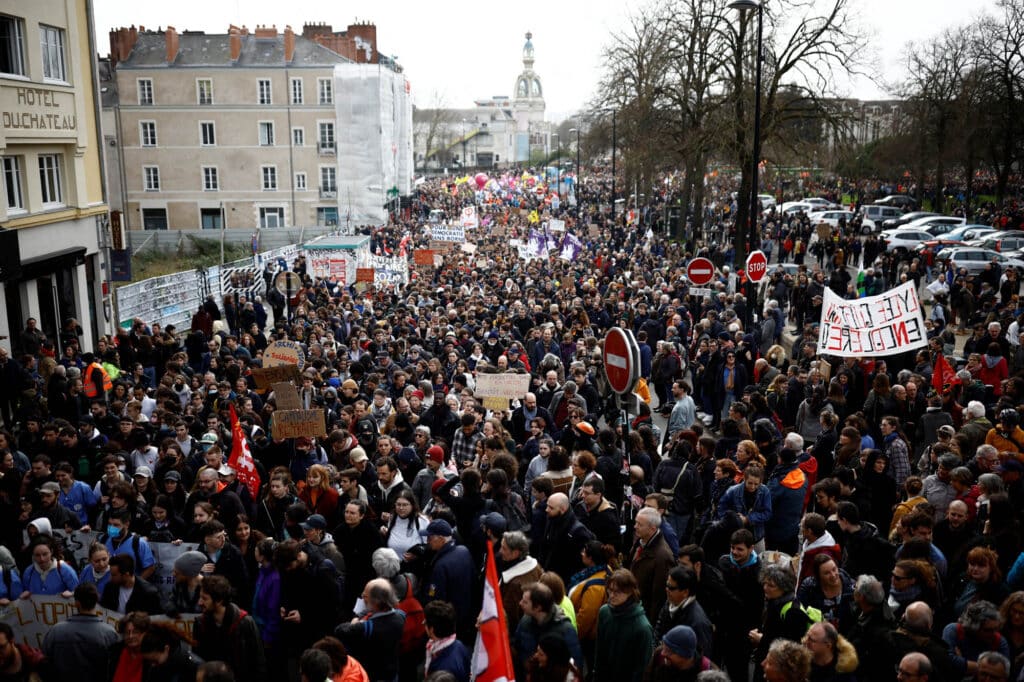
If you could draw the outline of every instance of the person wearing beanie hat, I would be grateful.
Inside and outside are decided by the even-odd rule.
[[[644,678],[653,682],[683,681],[688,682],[696,679],[700,672],[717,669],[713,663],[699,650],[695,633],[689,626],[679,625],[668,631],[662,640],[662,644],[655,651]]]
[[[168,616],[175,617],[182,614],[201,613],[202,609],[199,602],[202,579],[202,567],[210,561],[204,553],[193,550],[184,553],[175,560],[173,567],[174,584],[170,594],[164,604],[164,609]]]
[[[444,483],[447,479],[447,473],[445,469],[445,454],[443,448],[438,445],[432,445],[426,450],[425,466],[416,473],[412,485],[412,490],[418,501],[421,509],[425,509],[432,499],[433,494],[432,487],[435,482]]]

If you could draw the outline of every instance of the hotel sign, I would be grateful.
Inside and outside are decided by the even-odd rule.
[[[76,137],[78,129],[78,123],[73,93],[30,85],[28,86],[7,86],[0,88],[0,127],[6,137],[34,137],[61,138]]]

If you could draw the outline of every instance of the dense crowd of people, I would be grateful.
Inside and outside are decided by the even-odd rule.
[[[680,680],[799,682],[1019,680],[1024,662],[1024,563],[1020,532],[1024,479],[1018,278],[995,267],[976,278],[890,255],[851,225],[823,234],[806,215],[765,214],[762,249],[799,266],[795,276],[775,268],[758,292],[733,276],[728,239],[669,242],[642,210],[638,225],[608,213],[610,182],[583,185],[579,204],[558,209],[585,248],[577,258],[521,258],[509,242],[530,230],[525,214],[551,200],[539,192],[488,193],[446,179],[426,182],[410,216],[367,231],[374,252],[407,255],[430,245],[423,224],[436,207],[455,218],[463,204],[476,203],[488,220],[473,234],[477,252],[449,251],[438,269],[415,266],[408,286],[363,290],[313,276],[301,255],[289,266],[306,285],[288,304],[271,288],[263,299],[207,300],[184,331],[142,319],[85,349],[75,320],[50,339],[30,319],[14,343],[19,355],[0,354],[0,608],[31,595],[60,595],[76,605],[76,615],[50,630],[39,649],[26,645],[9,621],[0,622],[0,679],[154,680],[470,681],[486,561],[491,546],[517,680]],[[904,280],[924,284],[945,277],[949,287],[929,309],[927,348],[887,357],[827,358],[816,354],[817,322],[825,288],[845,298],[878,293]],[[323,411],[326,433],[290,439],[274,435],[275,392],[257,388],[253,375],[269,342],[298,341],[306,357],[295,388],[302,408]],[[620,410],[603,368],[602,339],[613,325],[634,331],[640,352],[638,397],[630,411]],[[529,392],[501,407],[475,395],[476,378],[487,373],[529,374]],[[171,589],[157,589],[152,543],[196,543],[176,559]],[[697,253],[720,266],[709,295],[691,296],[684,266]],[[101,533],[81,566],[63,552],[60,532],[94,529]],[[260,484],[247,487],[229,463],[241,432],[254,459]],[[155,617],[192,614],[195,626],[186,634]],[[116,630],[94,615],[97,605],[123,615]],[[939,355],[955,364],[955,379],[942,376]],[[974,332],[957,340],[957,320]],[[959,286],[971,307],[958,307]]]

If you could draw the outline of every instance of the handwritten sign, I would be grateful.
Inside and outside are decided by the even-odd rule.
[[[9,625],[15,633],[16,641],[37,648],[41,648],[43,640],[52,627],[67,620],[77,613],[71,598],[64,598],[59,596],[33,595],[28,598],[14,600],[6,607],[0,609],[0,621]],[[198,614],[186,614],[173,619],[163,615],[153,615],[150,619],[156,622],[171,622],[177,630],[193,638],[194,626]],[[115,628],[123,616],[117,612],[98,607],[93,611],[104,621]]]
[[[509,408],[509,399],[500,397],[483,397],[482,402],[483,408],[495,411],[505,410]]]
[[[900,353],[927,346],[927,339],[920,304],[912,281],[879,295],[851,300],[841,299],[829,289],[825,289],[817,350],[819,354],[847,357],[869,356],[874,357]]]
[[[303,408],[295,386],[291,383],[283,382],[272,384],[272,389],[276,404],[277,411],[286,410],[298,410]]]
[[[296,379],[300,376],[300,370],[297,364],[284,364],[269,367],[257,368],[252,368],[251,372],[258,389],[263,390],[269,388],[274,384]]]
[[[356,282],[374,282],[374,268],[370,267],[371,268],[356,268]]]
[[[305,363],[304,352],[300,344],[289,340],[277,340],[268,345],[263,354],[263,363],[264,367],[273,367],[287,364],[296,365],[300,371]]]
[[[435,241],[442,242],[449,242],[460,243],[465,241],[465,229],[460,225],[453,225],[449,226],[441,225],[437,225],[432,228],[431,238]]]
[[[324,436],[326,432],[324,414],[323,410],[278,410],[273,414],[271,431],[274,439],[293,438],[302,436],[313,437]]]
[[[197,549],[199,545],[195,543],[184,543],[177,545],[170,543],[155,543],[149,543],[153,554],[156,568],[149,580],[155,586],[164,598],[168,598],[172,592],[175,581],[173,573],[174,562],[185,552]]]
[[[472,229],[477,228],[479,224],[477,214],[476,206],[471,205],[463,208],[461,212],[460,221],[461,226],[465,229]]]
[[[434,251],[427,249],[418,249],[413,252],[414,265],[418,265],[433,266],[434,262]]]
[[[513,399],[522,398],[529,389],[530,381],[530,374],[514,374],[510,373],[494,374],[481,373],[476,378],[476,387],[474,391],[474,396]]]

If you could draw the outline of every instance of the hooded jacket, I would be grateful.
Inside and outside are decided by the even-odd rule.
[[[796,462],[787,464],[781,462],[773,471],[767,483],[767,487],[771,496],[771,517],[765,525],[765,541],[770,546],[795,539],[798,533],[799,524],[802,516],[807,483],[807,477]]]
[[[643,606],[637,600],[618,607],[607,604],[601,607],[598,618],[597,645],[595,649],[595,659],[593,677],[594,682],[628,682],[641,682],[646,664],[654,652],[654,634],[653,629],[645,614]]]

